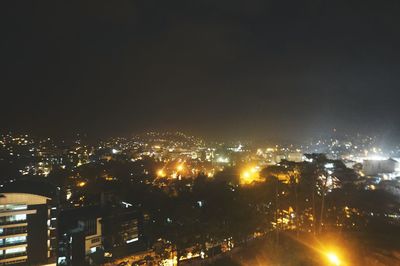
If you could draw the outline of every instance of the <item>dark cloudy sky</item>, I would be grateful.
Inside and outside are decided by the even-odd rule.
[[[400,64],[400,7],[397,1],[344,1],[310,0],[305,1],[231,0],[121,0],[117,1],[10,1],[1,4],[1,40],[0,44],[1,88],[0,120],[2,129],[34,132],[38,134],[68,134],[79,131],[97,135],[118,135],[153,129],[181,130],[213,137],[228,136],[299,138],[328,131],[334,127],[351,133],[356,131],[397,135],[399,130]]]

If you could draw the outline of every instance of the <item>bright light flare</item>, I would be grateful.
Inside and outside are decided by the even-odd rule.
[[[341,265],[341,262],[338,256],[333,252],[330,252],[326,253],[326,256],[329,262],[333,265],[337,266]]]
[[[249,167],[247,168],[241,173],[240,178],[240,183],[243,185],[248,185],[254,182],[258,182],[263,180],[262,179],[259,174],[260,168],[256,166],[254,167]]]
[[[180,172],[184,170],[184,166],[181,164],[179,164],[176,168],[178,172]]]
[[[157,176],[160,177],[165,177],[166,176],[166,172],[162,169],[159,169],[157,172]]]

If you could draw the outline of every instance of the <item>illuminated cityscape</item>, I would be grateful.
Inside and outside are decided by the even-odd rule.
[[[41,263],[54,261],[58,265],[74,265],[74,261],[81,263],[113,265],[126,262],[137,264],[165,265],[207,263],[242,252],[246,253],[247,246],[271,240],[270,249],[280,245],[290,245],[286,241],[309,241],[308,245],[314,245],[317,237],[328,237],[332,234],[341,241],[352,235],[351,241],[360,241],[357,233],[375,231],[395,230],[400,224],[400,210],[397,204],[400,193],[400,176],[399,150],[386,150],[378,146],[374,138],[360,135],[355,139],[321,139],[302,144],[256,144],[248,142],[222,142],[208,141],[179,132],[150,132],[129,137],[119,137],[90,142],[79,137],[69,141],[36,138],[32,136],[8,133],[1,136],[2,190],[4,210],[22,212],[32,203],[19,203],[12,195],[32,195],[28,197],[42,197],[53,218],[44,216],[42,221],[58,221],[48,228],[58,233],[51,234]],[[15,233],[5,233],[5,245],[3,262],[36,262],[29,248],[30,221],[27,215],[5,216],[3,231],[13,229]],[[339,255],[320,246],[324,257],[334,265],[342,265]],[[14,252],[14,246],[8,247],[7,241],[22,241],[22,246],[11,256],[6,252]],[[312,254],[304,262],[314,263],[316,254]],[[348,262],[358,259],[346,254]]]
[[[0,74],[0,266],[324,266],[400,266],[400,66],[400,2],[393,0],[378,1],[366,0],[217,0],[27,1],[2,1],[1,12]]]

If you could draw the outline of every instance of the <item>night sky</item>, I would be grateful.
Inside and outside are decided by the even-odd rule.
[[[1,21],[0,64],[2,69],[0,81],[1,95],[0,113],[1,129],[48,135],[66,135],[76,132],[86,132],[94,136],[120,135],[151,130],[178,130],[210,137],[284,138],[299,139],[337,129],[349,133],[356,132],[397,136],[400,128],[400,14],[400,1],[356,1],[310,0],[306,1],[228,0],[137,0],[119,1],[5,1],[0,6]]]

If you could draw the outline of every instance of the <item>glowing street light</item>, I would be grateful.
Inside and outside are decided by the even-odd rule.
[[[184,166],[181,164],[180,163],[177,167],[177,171],[180,172],[184,170]]]
[[[243,176],[245,179],[249,179],[251,175],[250,174],[248,171],[244,171],[246,172],[243,172]]]
[[[157,171],[157,176],[160,177],[165,177],[166,175],[165,171],[162,169],[161,169]]]

